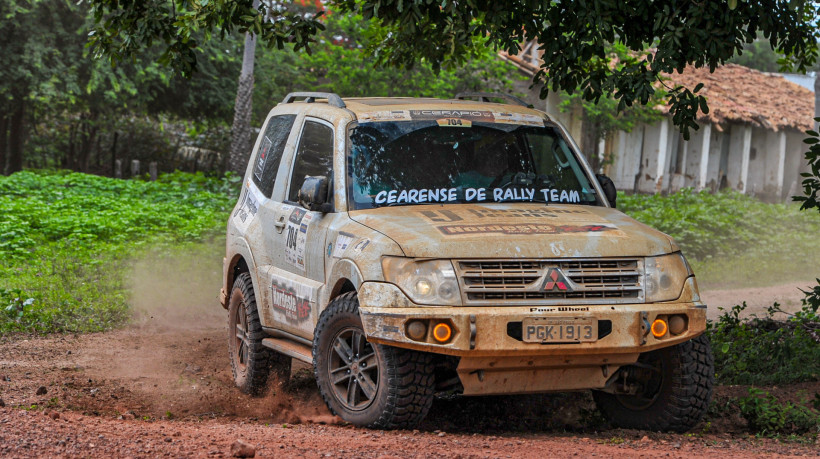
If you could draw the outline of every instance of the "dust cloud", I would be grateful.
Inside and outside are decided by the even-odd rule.
[[[224,326],[227,319],[225,311],[219,303],[219,292],[221,287],[222,261],[224,254],[224,238],[211,241],[171,248],[167,247],[149,249],[135,260],[129,278],[130,303],[134,312],[133,325],[139,327],[161,329],[212,329]]]
[[[218,302],[225,238],[173,247],[156,247],[136,253],[127,279],[133,313],[132,322],[125,329],[80,338],[79,348],[70,355],[73,365],[102,391],[111,391],[112,397],[87,398],[80,404],[99,412],[132,413],[153,418],[232,417],[279,423],[334,423],[340,421],[329,413],[317,391],[311,369],[293,362],[291,378],[282,382],[272,375],[262,397],[254,397],[241,393],[233,381],[227,345],[227,313]]]

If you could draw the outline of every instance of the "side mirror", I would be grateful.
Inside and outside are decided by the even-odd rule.
[[[613,181],[607,176],[602,174],[596,174],[596,178],[597,178],[604,192],[605,196],[612,208],[616,208],[617,192],[616,188]]]
[[[297,196],[298,203],[305,208],[311,211],[319,211],[323,213],[327,213],[332,211],[332,204],[326,202],[328,195],[328,179],[324,176],[306,176]]]

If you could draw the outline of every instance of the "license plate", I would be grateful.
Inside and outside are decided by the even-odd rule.
[[[598,336],[597,321],[595,318],[524,318],[522,325],[523,342],[534,343],[563,343],[592,342],[596,341]]]

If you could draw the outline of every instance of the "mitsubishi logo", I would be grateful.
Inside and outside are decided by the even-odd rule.
[[[547,274],[546,278],[546,282],[543,288],[544,291],[572,291],[569,285],[568,281],[562,272],[557,268],[550,268]]]

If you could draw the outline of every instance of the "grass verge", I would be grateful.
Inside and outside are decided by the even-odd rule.
[[[723,288],[773,285],[796,281],[813,281],[818,274],[817,269],[820,265],[820,215],[815,212],[801,212],[797,204],[768,204],[736,192],[720,192],[715,194],[685,189],[667,196],[653,195],[622,195],[618,197],[619,209],[636,219],[670,235],[679,244],[695,270],[701,287],[719,286]]]
[[[69,172],[26,171],[0,178],[0,212],[4,217],[0,225],[0,332],[80,332],[104,330],[121,324],[129,318],[127,286],[123,278],[132,257],[146,246],[161,243],[173,244],[201,239],[206,234],[223,232],[227,215],[235,201],[230,192],[236,187],[229,177],[221,179],[208,178],[200,174],[177,173],[164,175],[156,182],[137,180],[120,180]]]

